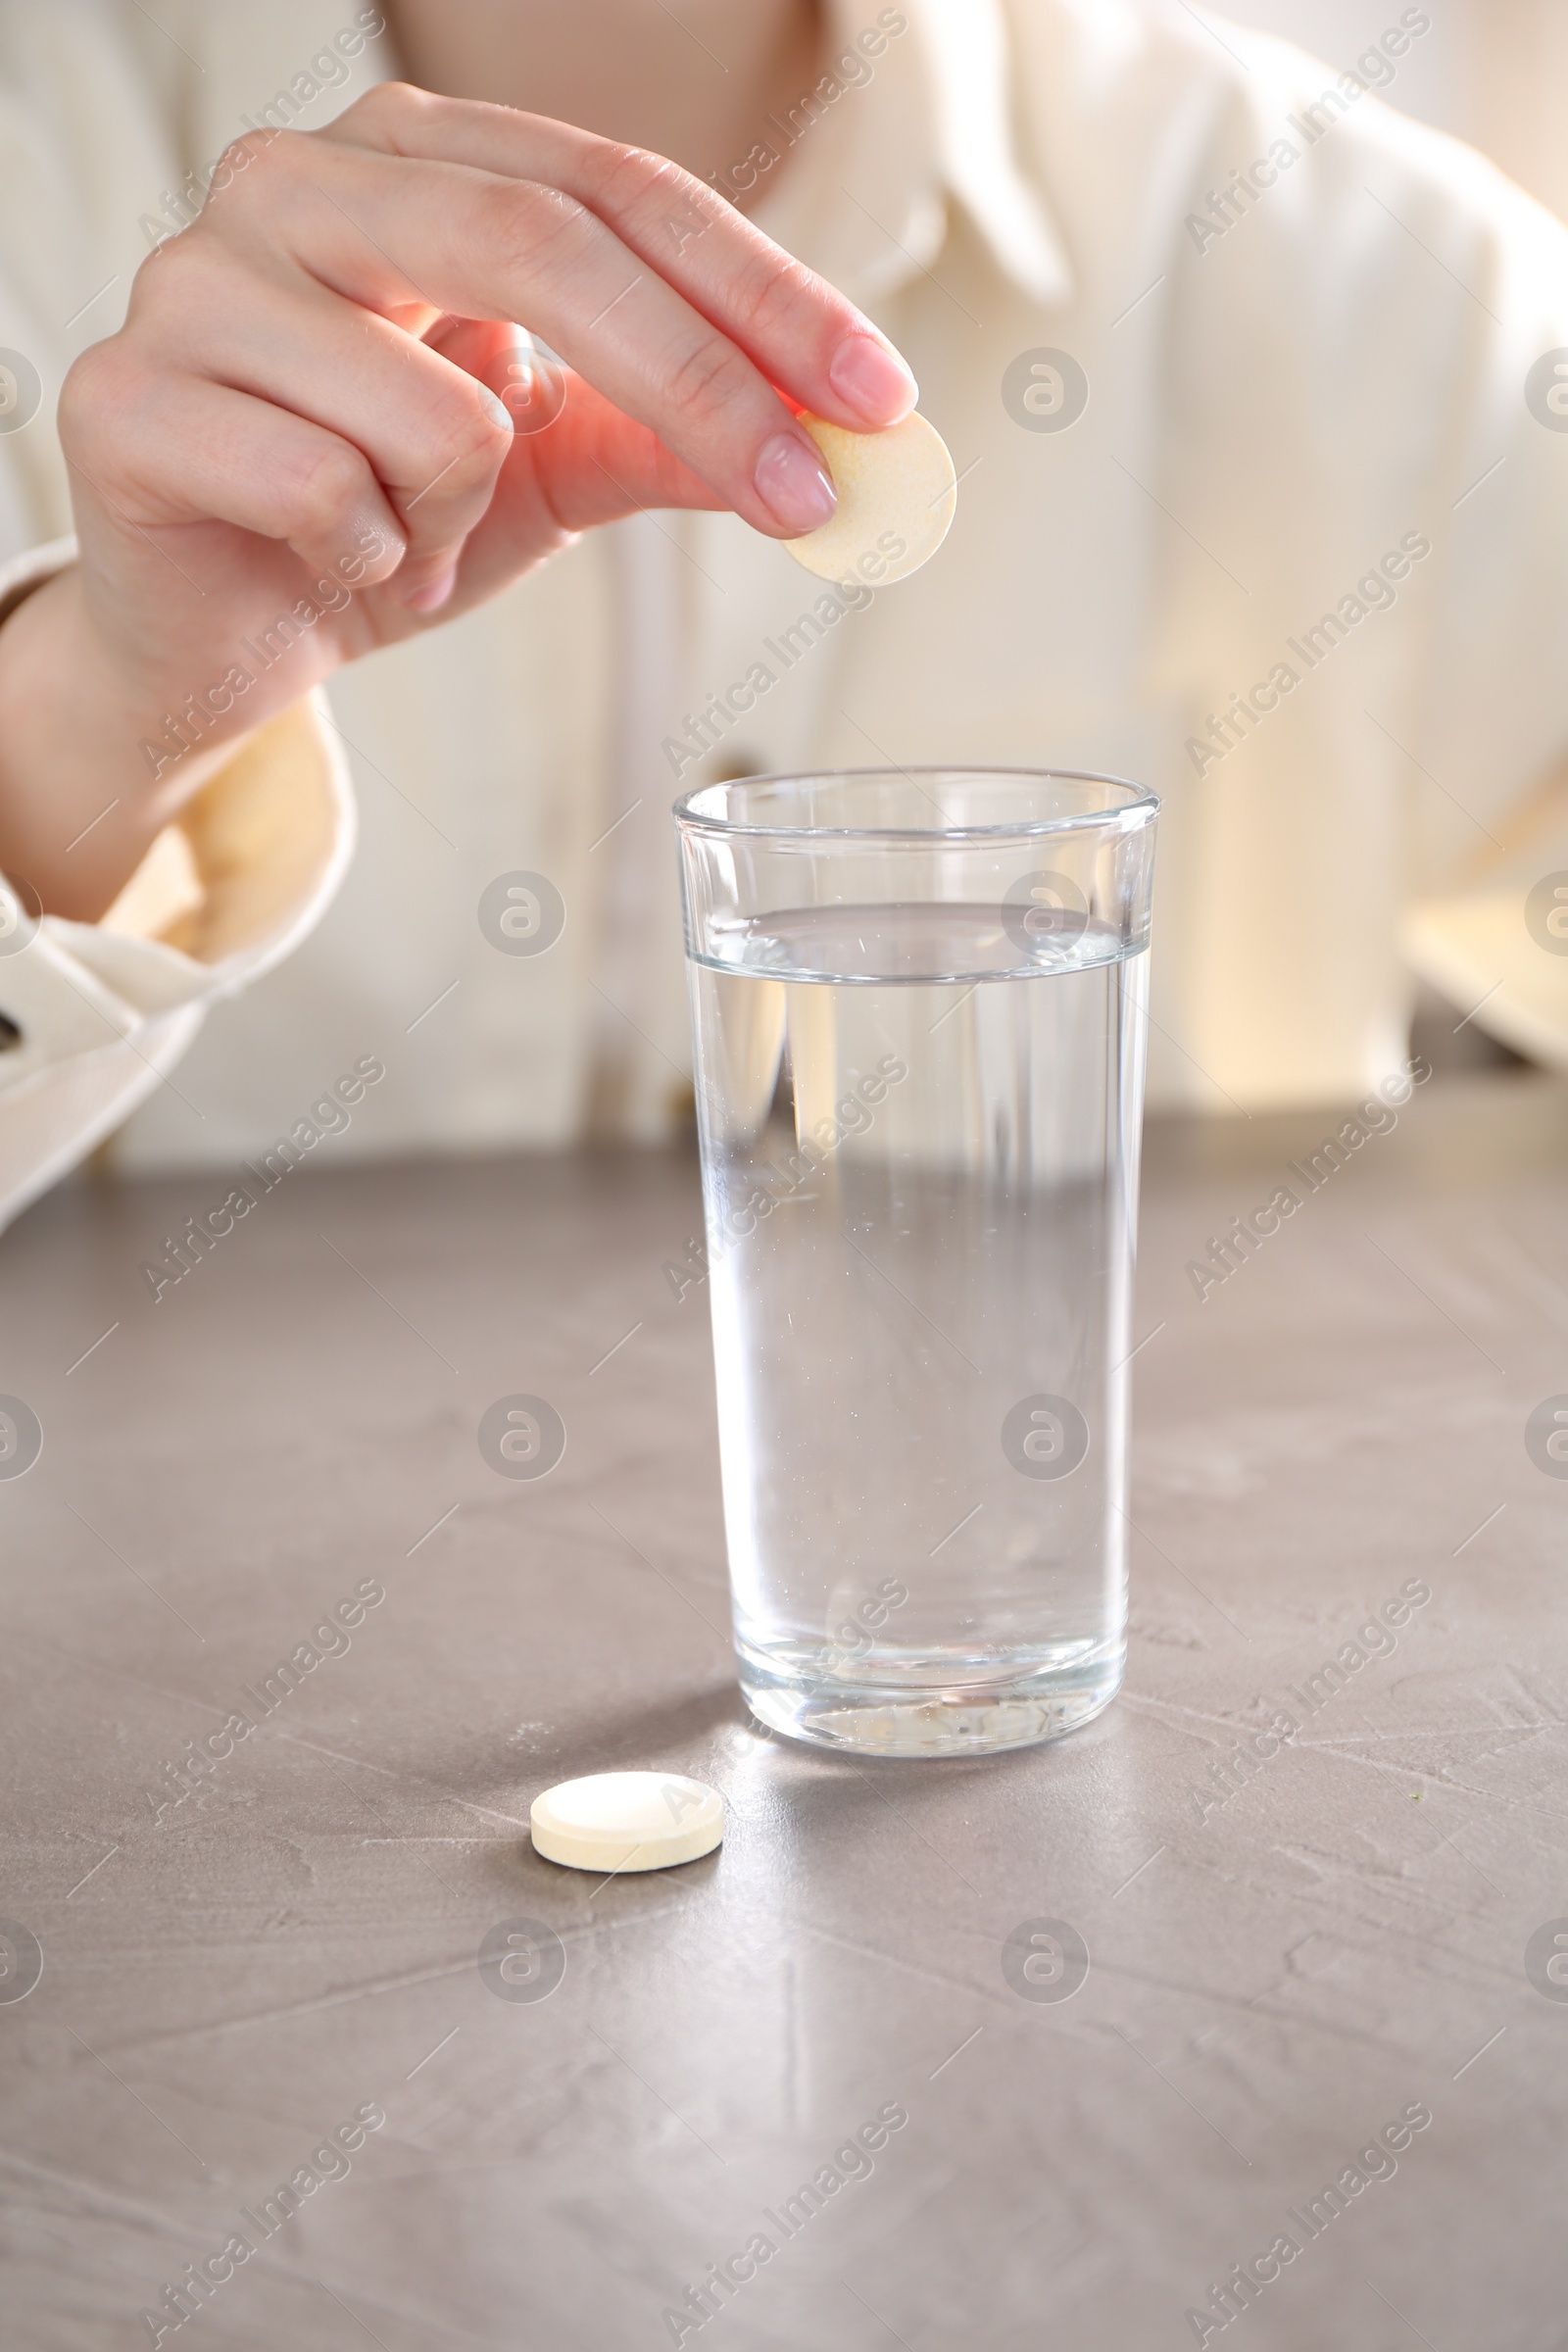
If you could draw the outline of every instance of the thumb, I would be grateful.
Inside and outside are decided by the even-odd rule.
[[[539,431],[519,434],[504,465],[487,513],[465,544],[457,593],[449,610],[455,613],[490,596],[587,529],[649,509],[722,509],[724,498],[673,455],[651,429],[633,420],[579,377],[564,374],[564,402],[556,419]]]

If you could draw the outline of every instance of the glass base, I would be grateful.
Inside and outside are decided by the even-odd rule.
[[[977,1674],[974,1664],[955,1659],[915,1661],[896,1680],[857,1683],[838,1675],[830,1677],[736,1642],[740,1689],[753,1714],[769,1729],[805,1742],[855,1753],[892,1757],[936,1757],[995,1753],[1052,1740],[1083,1726],[1104,1709],[1122,1685],[1126,1643],[1112,1644],[1061,1644],[1052,1659],[1019,1672],[1019,1661],[1000,1662],[994,1675]]]

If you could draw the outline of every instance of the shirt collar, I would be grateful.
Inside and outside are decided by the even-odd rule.
[[[829,0],[830,49],[811,100],[769,118],[764,136],[788,167],[753,215],[760,227],[853,297],[872,302],[898,290],[928,269],[946,240],[950,202],[959,202],[1004,275],[1046,307],[1063,304],[1073,292],[1070,266],[1041,191],[1025,176],[1017,158],[1011,115],[1009,44],[1000,0],[907,0],[872,15],[866,0]],[[886,39],[880,55],[867,55],[866,36]]]

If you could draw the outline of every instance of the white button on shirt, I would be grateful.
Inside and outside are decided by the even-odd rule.
[[[761,180],[759,223],[858,301],[907,355],[962,477],[950,539],[921,573],[850,609],[728,515],[648,515],[585,541],[484,612],[343,673],[329,696],[363,811],[360,853],[309,940],[207,1022],[171,1089],[157,1083],[115,1148],[126,1165],[222,1163],[266,1148],[344,1062],[373,1052],[388,1075],[339,1150],[466,1148],[663,1132],[689,1068],[669,805],[678,790],[727,769],[929,761],[1054,764],[1129,774],[1162,793],[1151,1048],[1152,1100],[1226,1110],[1351,1097],[1401,1061],[1413,966],[1528,1052],[1568,1063],[1568,962],[1530,921],[1531,893],[1568,862],[1568,809],[1544,786],[1568,752],[1568,419],[1550,406],[1552,355],[1568,348],[1568,232],[1472,153],[1404,120],[1338,72],[1265,38],[1132,0],[910,0],[894,10],[832,8],[834,70],[733,160]],[[67,37],[0,4],[0,100],[95,156],[95,175],[56,207],[25,203],[31,245],[0,228],[0,343],[28,352],[45,379],[46,414],[0,441],[0,521],[17,556],[67,523],[46,410],[73,352],[113,326],[159,197],[285,88],[316,127],[365,81],[334,89],[309,63],[354,11],[308,0],[248,12],[191,0],[168,25],[208,71],[198,78],[126,0],[82,0]],[[566,904],[565,931],[544,956],[499,956],[475,919],[485,885],[517,869],[547,874]],[[0,1053],[0,1200],[36,1186],[16,1133]],[[1393,92],[1422,35],[1415,9],[1391,12]],[[100,1052],[105,1085],[140,1041],[130,1034]],[[331,856],[302,885],[297,911],[316,910]],[[217,988],[198,956],[186,977],[193,1005]],[[57,311],[118,280],[74,325]]]

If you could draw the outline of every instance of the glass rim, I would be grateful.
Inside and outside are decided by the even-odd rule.
[[[682,832],[699,832],[721,837],[770,838],[783,843],[854,841],[922,844],[1017,840],[1077,830],[1122,826],[1129,817],[1157,815],[1161,797],[1151,788],[1097,771],[1065,768],[948,762],[834,769],[803,769],[719,780],[699,786],[676,799],[671,811]],[[997,779],[1038,783],[1050,780],[1096,785],[1128,797],[1101,808],[1054,817],[1015,820],[993,824],[916,827],[885,825],[832,826],[801,823],[746,822],[702,811],[694,805],[706,795],[731,788],[828,781],[889,780],[900,777],[916,784],[920,778]]]

